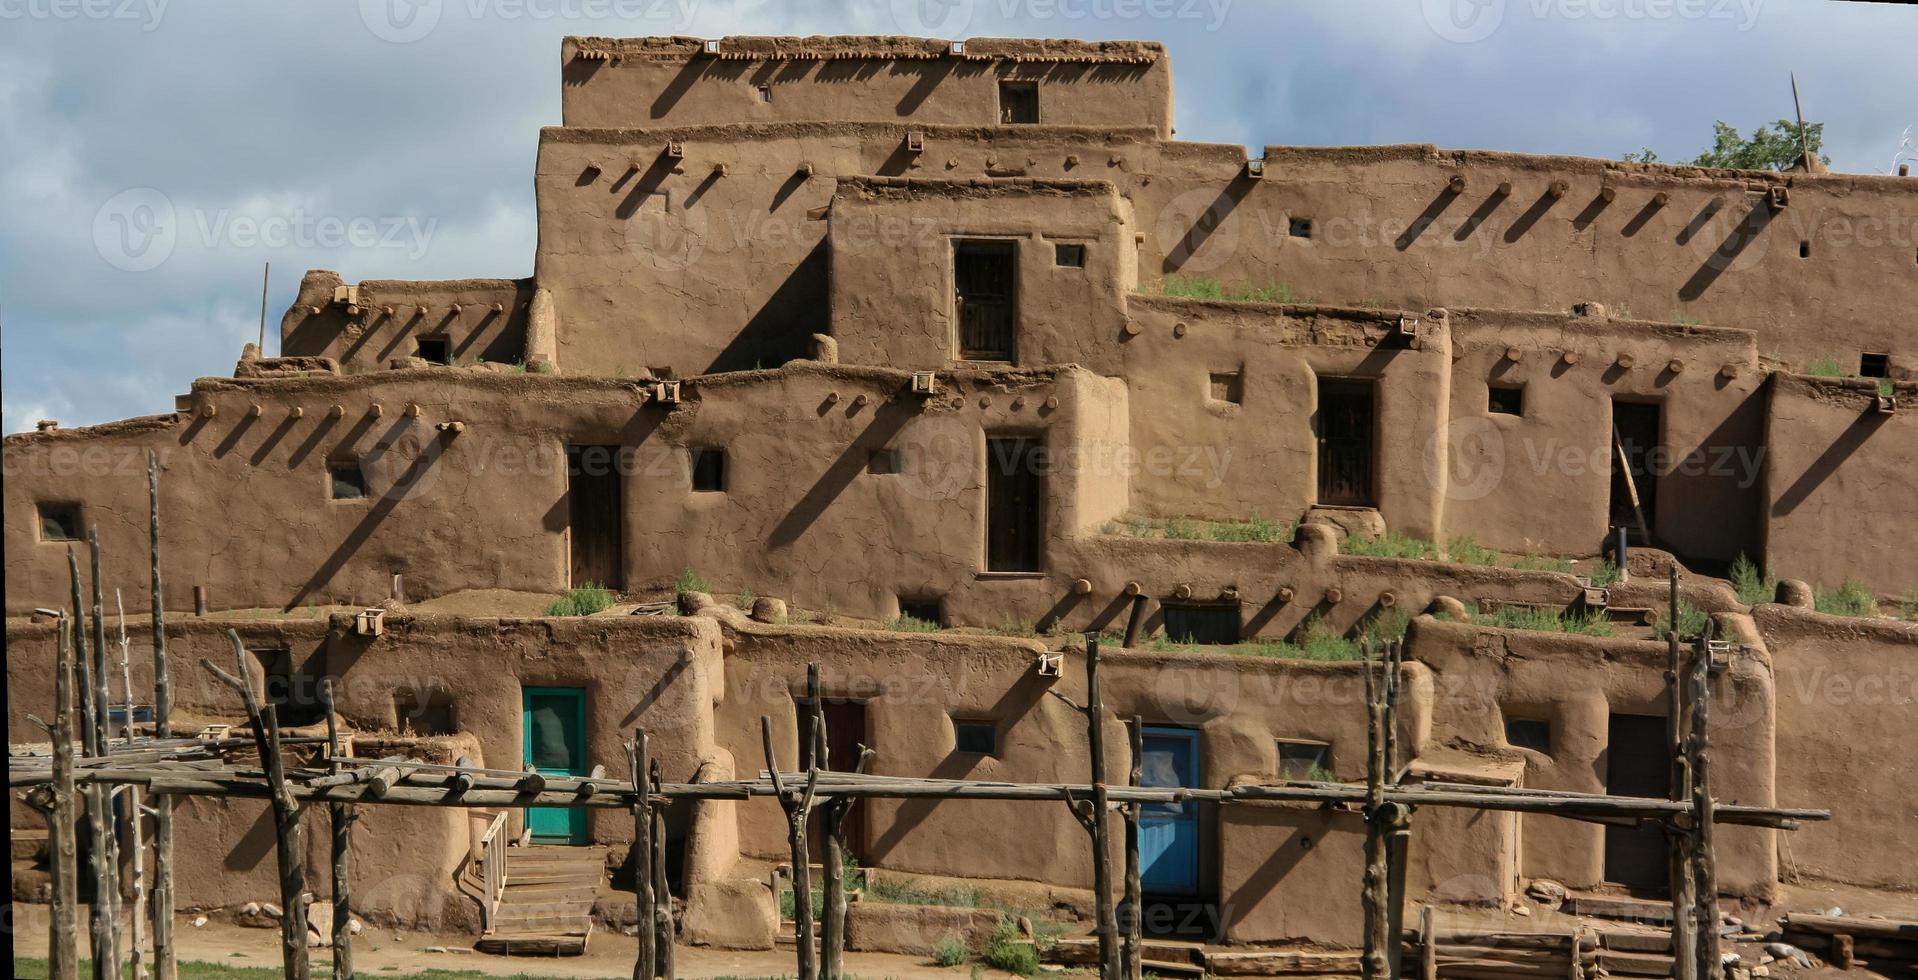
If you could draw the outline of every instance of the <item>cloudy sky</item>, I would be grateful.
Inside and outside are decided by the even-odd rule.
[[[226,374],[257,328],[261,264],[271,262],[270,331],[306,268],[334,268],[347,279],[529,275],[536,237],[532,177],[538,127],[559,123],[559,45],[564,34],[907,33],[943,37],[1021,35],[1159,39],[1173,53],[1180,138],[1226,143],[1359,144],[1406,142],[1609,157],[1650,145],[1670,160],[1697,154],[1719,118],[1746,130],[1791,113],[1788,71],[1797,72],[1809,118],[1823,121],[1835,170],[1888,173],[1904,135],[1918,140],[1917,6],[1829,0],[635,0],[0,0],[0,331],[5,431],[28,430],[39,417],[76,425],[166,411],[196,376]]]

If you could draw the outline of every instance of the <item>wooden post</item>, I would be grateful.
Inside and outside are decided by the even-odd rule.
[[[1087,719],[1090,754],[1092,805],[1089,829],[1092,837],[1095,911],[1101,977],[1117,980],[1119,974],[1116,935],[1112,902],[1109,826],[1109,798],[1106,783],[1104,736],[1103,729],[1104,710],[1098,675],[1099,655],[1099,633],[1085,633],[1086,650],[1087,702],[1084,711]]]
[[[73,695],[74,653],[66,614],[60,614],[55,682],[55,712],[52,736],[53,794],[48,816],[52,879],[49,967],[49,980],[78,980],[77,920],[78,904],[76,838],[76,796],[72,745],[75,725]]]
[[[822,936],[824,976],[835,979],[844,976],[843,960],[847,906],[843,874],[832,874],[829,869],[827,878]],[[858,798],[847,796],[834,796],[827,799],[823,813],[823,836],[827,850],[825,861],[828,869],[844,866],[847,854],[845,818]],[[872,750],[860,744],[853,772],[864,774],[874,754]],[[823,760],[826,740],[820,727],[819,750]]]
[[[1125,866],[1124,900],[1126,912],[1123,917],[1124,941],[1122,952],[1123,973],[1127,980],[1141,980],[1143,971],[1142,956],[1142,892],[1139,830],[1143,803],[1133,802],[1123,805]],[[1128,774],[1128,787],[1139,787],[1142,778],[1143,720],[1136,714],[1132,720],[1130,734],[1131,759]]]
[[[634,842],[632,846],[638,943],[633,973],[634,980],[653,980],[656,963],[653,858],[651,835],[652,824],[650,783],[646,779],[649,757],[646,732],[643,728],[636,728],[628,753],[629,775],[635,786],[634,821]]]
[[[1692,788],[1692,836],[1691,849],[1695,872],[1695,955],[1694,968],[1696,980],[1712,980],[1722,973],[1716,898],[1715,856],[1713,849],[1714,804],[1710,792],[1708,719],[1710,699],[1709,695],[1710,643],[1715,631],[1715,621],[1709,620],[1694,650],[1691,672],[1691,736],[1689,747]],[[1674,959],[1683,956],[1682,952],[1674,950]]]
[[[1438,949],[1434,929],[1434,916],[1431,904],[1424,904],[1421,909],[1420,924],[1421,958],[1420,980],[1438,980],[1437,955]],[[1574,963],[1578,958],[1574,955]]]
[[[1147,599],[1145,593],[1141,592],[1133,597],[1122,647],[1129,649],[1135,646],[1140,628],[1143,622]]]
[[[89,868],[93,889],[89,920],[91,958],[95,977],[119,979],[112,963],[117,945],[112,933],[114,921],[107,909],[108,894],[111,888],[107,874],[105,856],[108,833],[105,802],[101,784],[93,783],[84,791],[89,842]],[[77,557],[70,547],[68,553],[73,615],[70,626],[78,686],[82,750],[88,757],[102,753],[97,738],[101,729],[99,717],[105,708],[97,701],[93,667],[86,641],[86,610],[83,603]]]
[[[1384,728],[1385,724],[1385,696],[1369,639],[1364,644],[1364,673],[1368,723],[1367,788],[1364,816],[1366,830],[1365,849],[1366,860],[1363,878],[1364,924],[1364,951],[1361,962],[1363,980],[1384,980],[1391,975],[1385,947],[1389,941],[1387,833],[1384,790],[1386,774]]]
[[[1402,976],[1403,940],[1403,914],[1409,845],[1411,808],[1401,802],[1385,803],[1384,830],[1387,836],[1385,852],[1387,862],[1385,924],[1387,975],[1395,980]],[[1403,647],[1401,641],[1393,640],[1386,644],[1385,704],[1380,724],[1382,747],[1380,758],[1385,782],[1397,786],[1397,733],[1398,711],[1402,680]]]
[[[817,789],[819,771],[816,764],[809,768],[805,789],[787,788],[780,774],[773,748],[770,717],[761,715],[762,744],[769,774],[776,796],[787,818],[789,843],[792,859],[792,884],[794,899],[795,943],[799,980],[818,980],[817,950],[812,932],[811,893],[806,825]]]
[[[240,692],[253,727],[256,747],[262,759],[275,825],[282,905],[281,932],[284,971],[288,980],[310,980],[310,968],[306,943],[307,923],[303,836],[300,824],[300,807],[286,778],[280,747],[281,737],[275,708],[271,704],[262,707],[252,687],[251,672],[247,663],[248,655],[236,631],[227,631],[235,653],[238,677],[227,673],[204,658],[201,663],[224,683]]]
[[[75,660],[81,745],[83,754],[90,757],[100,754],[94,740],[97,731],[90,659],[86,648],[85,617],[77,559],[70,546],[68,551],[71,593],[72,619],[67,623],[72,635]]]
[[[153,797],[154,878],[151,892],[152,956],[156,980],[177,980],[177,960],[172,937],[174,901],[173,880],[172,823],[173,798],[163,794]],[[151,634],[154,664],[154,715],[156,739],[166,739],[172,736],[170,720],[171,692],[164,622],[160,560],[160,522],[157,454],[149,448],[147,456],[150,507],[151,611]]]
[[[1668,848],[1668,876],[1672,910],[1673,980],[1694,980],[1693,968],[1695,884],[1690,863],[1690,823],[1680,815],[1664,822]],[[1682,648],[1677,626],[1679,613],[1678,570],[1675,562],[1668,567],[1668,661],[1665,677],[1667,688],[1667,748],[1670,759],[1670,799],[1685,802],[1690,796],[1689,765],[1684,735],[1686,678],[1682,676],[1683,664]]]
[[[843,975],[844,926],[846,914],[845,901],[843,840],[835,837],[831,819],[833,800],[828,799],[822,816],[826,823],[823,834],[822,877],[823,896],[820,930],[821,966],[822,976],[835,980]],[[806,689],[810,715],[811,770],[830,771],[830,752],[823,710],[817,663],[808,663]]]
[[[655,758],[650,761],[649,779],[654,793],[650,816],[652,821],[652,871],[655,901],[655,960],[658,976],[668,978],[675,977],[675,930],[672,901],[666,856],[667,848],[665,817],[671,801],[660,792],[663,782],[659,760]]]
[[[144,927],[147,921],[147,891],[144,873],[143,808],[141,802],[141,788],[136,784],[130,784],[120,790],[125,794],[129,836],[132,907],[128,918],[130,933],[129,952],[132,980],[148,980],[148,965],[143,957]],[[134,739],[133,720],[134,697],[131,683],[130,662],[130,642],[126,631],[124,607],[120,590],[116,588],[115,592],[118,623],[118,643],[127,721],[126,737],[130,748]]]
[[[354,975],[351,928],[349,858],[351,824],[357,820],[357,813],[349,804],[335,802],[327,804],[331,834],[332,915],[331,936],[333,966],[335,980],[350,980]],[[344,767],[344,756],[331,676],[321,679],[320,692],[326,712],[329,770],[338,774]]]
[[[94,914],[105,917],[106,975],[120,979],[119,921],[120,902],[118,825],[115,816],[115,792],[109,784],[96,784],[91,788],[90,801],[97,803],[100,813],[95,860],[100,890],[95,895]],[[95,712],[95,743],[100,756],[111,755],[111,701],[105,630],[101,556],[97,528],[89,528],[88,539],[91,586],[92,646],[91,651]]]

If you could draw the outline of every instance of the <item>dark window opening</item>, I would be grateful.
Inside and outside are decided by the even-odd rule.
[[[275,707],[279,723],[284,726],[299,726],[313,723],[320,717],[317,702],[313,694],[313,684],[296,670],[292,653],[287,649],[260,649],[250,651],[255,661],[259,666],[262,679],[262,701]]]
[[[986,440],[987,498],[986,558],[988,571],[1021,572],[1040,572],[1041,544],[1045,490],[1043,447],[1038,439],[1019,437],[991,437]]]
[[[1667,740],[1666,717],[1613,714],[1608,719],[1606,749],[1599,763],[1605,775],[1605,791],[1612,795],[1662,798],[1670,794],[1671,756]],[[1605,825],[1604,856],[1604,880],[1626,886],[1635,894],[1658,896],[1669,892],[1669,848],[1664,832],[1655,822],[1636,825],[1612,824]]]
[[[1809,241],[1801,241],[1799,244],[1799,257],[1802,259],[1810,257],[1811,251],[1811,247]]]
[[[623,589],[623,460],[620,446],[585,445],[566,447],[568,534],[571,584],[578,586],[597,584],[616,590]]]
[[[38,507],[41,541],[76,541],[82,539],[80,505],[72,503],[40,503]]]
[[[692,489],[697,492],[723,492],[726,488],[726,455],[724,449],[715,447],[704,447],[691,449]]]
[[[999,85],[1000,120],[1002,124],[1035,124],[1039,122],[1039,106],[1038,83],[1030,81],[1001,81]]]
[[[394,697],[396,728],[403,733],[419,735],[450,735],[456,733],[456,714],[453,699],[443,692],[397,691]]]
[[[359,461],[335,461],[328,464],[331,498],[338,500],[361,499],[367,496],[367,485],[363,468]]]
[[[1870,378],[1884,378],[1889,377],[1890,362],[1888,353],[1862,353],[1860,361],[1859,376]]]
[[[1085,264],[1086,252],[1086,246],[1082,244],[1057,243],[1055,247],[1055,265],[1062,267],[1083,268]]]
[[[899,604],[900,616],[927,623],[943,625],[943,616],[942,601],[937,598],[910,598],[901,596],[898,600]]]
[[[1013,242],[993,241],[962,241],[955,244],[954,263],[955,309],[959,330],[960,355],[962,359],[1009,361],[1013,358],[1013,312],[1015,296],[1015,248]]]
[[[1280,741],[1279,746],[1279,777],[1285,780],[1318,781],[1330,782],[1335,780],[1332,768],[1332,756],[1331,747],[1328,743],[1310,742]]]
[[[1168,603],[1162,604],[1163,626],[1167,638],[1173,642],[1200,644],[1235,644],[1242,640],[1241,609],[1238,603]]]
[[[1529,749],[1549,755],[1552,749],[1551,726],[1549,720],[1517,717],[1506,717],[1505,722],[1505,741],[1513,747]]]
[[[1291,217],[1288,221],[1288,234],[1292,237],[1311,238],[1313,233],[1313,220],[1309,218]]]
[[[1614,440],[1610,497],[1610,521],[1613,527],[1625,527],[1642,543],[1647,543],[1655,531],[1656,515],[1657,477],[1651,467],[1662,432],[1660,405],[1613,400]],[[1621,452],[1626,463],[1624,467],[1617,465]]]
[[[417,357],[432,363],[445,365],[451,363],[449,339],[444,337],[423,337],[417,341]]]
[[[761,84],[756,86],[758,101],[762,103],[770,103],[772,100],[772,90],[769,84]]]
[[[977,721],[954,719],[955,752],[960,753],[993,756],[997,756],[997,728],[995,723],[990,721]]]
[[[901,454],[899,449],[895,448],[874,449],[869,453],[867,469],[868,473],[876,475],[894,475],[900,473],[901,463]]]
[[[1523,387],[1490,386],[1488,390],[1488,411],[1496,414],[1523,415]]]
[[[1369,381],[1325,381],[1320,384],[1315,424],[1318,449],[1318,497],[1321,504],[1353,506],[1372,506],[1374,501],[1375,435],[1374,384]]]
[[[1236,372],[1216,372],[1210,374],[1210,396],[1212,400],[1233,403],[1243,403],[1243,373]]]

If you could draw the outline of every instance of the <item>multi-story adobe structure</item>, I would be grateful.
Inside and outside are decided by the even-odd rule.
[[[1139,594],[1154,645],[1111,654],[1108,723],[1141,715],[1166,778],[1209,788],[1271,774],[1351,779],[1363,771],[1357,665],[1241,642],[1356,634],[1414,613],[1407,637],[1406,749],[1412,778],[1634,793],[1663,778],[1664,648],[1637,610],[1661,606],[1667,558],[1684,567],[1684,595],[1733,639],[1719,674],[1720,795],[1740,803],[1831,806],[1835,821],[1794,836],[1740,827],[1721,834],[1719,885],[1729,899],[1789,903],[1794,887],[1918,888],[1913,755],[1918,550],[1910,490],[1918,361],[1906,322],[1918,300],[1918,185],[1903,177],[1728,171],[1413,146],[1245,149],[1173,140],[1171,65],[1154,43],[750,37],[569,39],[562,48],[563,124],[540,133],[536,273],[526,280],[361,281],[311,271],[281,325],[279,358],[245,351],[232,378],[200,378],[167,415],[6,437],[5,531],[11,726],[48,703],[52,627],[24,617],[65,603],[68,544],[97,529],[109,583],[146,588],[146,451],[160,457],[167,608],[209,610],[168,626],[184,663],[238,629],[295,711],[309,679],[334,677],[349,723],[448,734],[489,765],[518,769],[549,734],[575,766],[617,762],[621,733],[647,724],[674,779],[719,778],[757,768],[757,715],[770,714],[795,753],[802,664],[821,662],[840,732],[857,732],[883,774],[1074,780],[1086,770],[1074,713],[1046,697],[1036,658],[1075,631],[1120,629]],[[1210,911],[1222,942],[1357,941],[1358,818],[1334,809],[1188,806],[1171,817],[1147,870],[1149,894]],[[1411,878],[1419,898],[1509,904],[1532,877],[1583,889],[1660,885],[1662,843],[1556,817],[1423,814]],[[867,802],[853,838],[862,865],[886,873],[1040,883],[1069,898],[1091,875],[1070,816],[998,803]],[[778,919],[762,871],[784,848],[778,810],[765,802],[701,804],[674,817],[675,886],[691,942],[769,945]],[[471,922],[468,818],[403,810],[363,837],[394,874],[362,900],[368,915]],[[183,906],[270,888],[271,860],[237,842],[258,809],[203,801],[183,811],[207,860],[181,884]],[[591,581],[640,599],[689,589],[696,579],[812,612],[789,623],[692,598],[683,617],[540,618],[545,598]],[[1600,635],[1504,628],[1462,610],[1579,608],[1621,527],[1634,550]],[[631,821],[597,813],[538,836],[624,848]],[[1714,579],[1742,554],[1783,580],[1774,603]],[[1804,608],[1845,583],[1876,598],[1869,616],[1840,617]],[[190,683],[180,704],[212,719],[236,712],[230,693]],[[358,636],[345,609],[391,605],[384,635]],[[904,615],[948,628],[919,634],[869,628]]]

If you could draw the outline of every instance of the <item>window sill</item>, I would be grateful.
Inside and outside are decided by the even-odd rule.
[[[1048,578],[1048,573],[1041,571],[977,571],[974,578],[979,581],[993,581],[1004,580],[1008,581],[1025,580],[1038,580]]]

